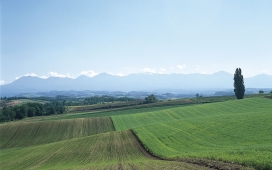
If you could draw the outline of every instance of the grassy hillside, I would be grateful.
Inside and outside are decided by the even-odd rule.
[[[164,105],[160,106],[154,106],[150,105],[146,104],[148,105],[144,105],[144,107],[136,107],[121,109],[116,109],[112,110],[112,109],[103,110],[87,112],[82,112],[62,114],[58,115],[46,116],[45,115],[43,119],[41,116],[31,117],[33,118],[27,118],[21,121],[29,121],[27,122],[35,121],[39,121],[44,120],[42,121],[53,120],[73,119],[78,118],[87,118],[100,117],[104,117],[120,115],[127,115],[132,114],[143,113],[147,112],[163,110],[178,107],[184,107],[187,105],[179,106],[181,105],[167,106]]]
[[[263,112],[267,112],[271,111],[272,107],[272,100],[265,98],[248,98],[248,99],[228,101],[224,102],[212,103],[197,105],[183,107],[169,108],[161,110],[157,110],[145,112],[137,114],[128,115],[112,116],[115,126],[116,130],[123,130],[160,123],[165,122],[188,119],[194,119],[198,117],[208,117],[217,116],[230,115],[247,114],[252,112],[256,113]]]
[[[112,117],[117,130],[134,128],[134,130],[141,140],[150,151],[159,156],[169,158],[179,157],[180,158],[205,158],[231,161],[240,163],[260,169],[272,169],[272,100],[264,98],[251,98],[249,99],[239,100],[193,106],[184,107],[131,115],[115,116]]]
[[[94,118],[82,119],[60,120],[56,121],[36,122],[16,122],[4,124],[0,124],[0,149],[10,148],[14,147],[18,147],[31,146],[41,144],[54,142],[69,139],[101,133],[107,132],[114,131],[114,128],[111,120],[108,116],[104,118]]]
[[[35,118],[28,121],[20,121],[0,124],[0,161],[1,169],[124,169],[204,169],[205,167],[182,162],[161,160],[148,154],[145,149],[163,158],[184,160],[190,162],[198,161],[202,158],[235,162],[261,169],[272,169],[272,100],[267,98],[250,98],[242,100],[233,100],[229,101],[187,106],[167,106],[121,110],[105,112],[72,114],[62,115],[58,117],[51,116],[47,118],[63,120],[55,120],[39,121]],[[128,129],[133,129],[142,142],[145,148],[143,148],[137,137]],[[232,165],[236,168],[240,166]],[[119,131],[114,132],[115,128]]]
[[[170,109],[179,107],[183,107],[201,104],[206,103],[223,102],[231,100],[235,100],[235,96],[216,96],[214,97],[199,97],[197,100],[196,98],[192,99],[185,99],[171,100],[148,104],[144,104],[126,107],[118,108],[112,108],[108,107],[105,109],[92,110],[88,109],[91,105],[81,106],[71,106],[71,108],[75,107],[86,111],[76,112],[73,111],[66,114],[55,115],[45,116],[43,118],[39,116],[28,118],[23,119],[22,121],[28,121],[26,122],[36,121],[55,120],[70,119],[81,118],[102,117],[121,115],[135,114],[137,113],[152,112],[160,110]],[[264,95],[246,95],[245,98],[249,98],[261,96],[266,96]],[[103,105],[99,104],[99,106],[104,107]]]
[[[121,131],[117,132],[111,132],[74,139],[48,144],[16,150],[10,149],[10,152],[2,152],[0,155],[1,170],[10,169],[14,170],[19,169],[88,169],[159,169],[201,169],[205,168],[194,165],[178,162],[157,160],[147,154],[139,144],[136,139],[130,131]]]

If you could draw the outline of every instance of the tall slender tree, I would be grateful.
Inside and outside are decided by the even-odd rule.
[[[244,81],[241,68],[236,68],[236,70],[234,76],[234,91],[237,99],[243,99],[245,91]]]

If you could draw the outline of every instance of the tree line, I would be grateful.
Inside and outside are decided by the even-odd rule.
[[[119,102],[117,101],[124,102],[133,101],[137,99],[126,97],[117,97],[102,95],[104,96],[95,96],[84,98],[84,100],[75,102],[76,101],[65,101],[65,105],[68,106],[73,106],[84,105],[101,104],[113,102]]]
[[[1,97],[1,100],[12,100],[25,99],[29,99],[26,97],[20,97],[12,96],[14,97],[9,97],[3,96],[5,97]]]
[[[13,106],[5,107],[4,108],[0,110],[0,122],[5,122],[17,120],[20,120],[26,117],[40,116],[45,115],[62,114],[66,112],[65,102],[51,102],[49,103],[44,104],[36,103],[25,103],[27,104]]]

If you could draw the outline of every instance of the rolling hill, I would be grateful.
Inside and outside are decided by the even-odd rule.
[[[260,97],[253,97],[240,100],[233,100],[210,103],[176,107],[165,106],[160,108],[153,108],[134,110],[121,110],[117,113],[109,111],[104,115],[107,117],[95,117],[95,112],[92,118],[83,118],[41,121],[19,121],[0,124],[0,159],[1,169],[210,169],[272,169],[272,163],[272,140],[271,127],[272,117],[271,113],[272,107],[272,99]],[[67,115],[61,115],[64,119]]]
[[[1,132],[1,141],[0,164],[2,170],[43,169],[193,169],[197,170],[204,169],[209,169],[202,166],[181,162],[161,160],[147,153],[132,131],[105,132],[113,130],[101,122],[108,120],[100,117],[100,124],[91,125],[98,119],[94,118],[90,119],[77,119],[74,121],[69,120],[61,121],[53,121],[42,123],[43,122],[31,123],[14,123],[11,125],[6,125],[0,126]],[[33,129],[37,128],[37,124],[42,124],[34,134]],[[102,129],[107,129],[98,132],[97,128]],[[86,134],[82,136],[81,131]],[[85,128],[86,126],[92,127],[90,128]],[[6,139],[6,141],[2,141],[2,139]],[[6,130],[7,132],[3,134]]]
[[[88,136],[96,134],[114,131],[114,128],[111,119],[108,117],[101,118],[88,118],[84,119],[80,118],[78,119],[60,120],[56,121],[34,122],[13,122],[6,124],[0,124],[0,149],[4,149],[18,147],[22,147],[31,146],[49,143],[80,137]]]
[[[264,98],[250,98],[248,99],[238,100],[215,103],[194,106],[190,106],[136,114],[132,115],[128,115],[112,116],[115,127],[118,130],[133,129],[148,150],[158,156],[166,158],[192,159],[203,159],[222,160],[230,162],[234,162],[260,169],[272,169],[272,135],[271,130],[272,114],[272,100]]]

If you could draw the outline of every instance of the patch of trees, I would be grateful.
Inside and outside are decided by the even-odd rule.
[[[104,104],[104,103],[121,102],[127,102],[137,100],[133,98],[123,97],[117,97],[102,95],[104,96],[96,96],[88,97],[81,101],[76,102],[74,101],[67,101],[65,102],[66,106],[72,106],[85,105],[100,104],[98,103]]]
[[[197,93],[196,96],[196,98],[202,98],[203,96]]]
[[[44,104],[36,103],[28,103],[21,105],[5,107],[4,108],[0,110],[0,122],[6,122],[10,121],[24,119],[22,118],[29,117],[47,115],[58,114],[62,114],[66,112],[66,108],[64,102],[51,102],[49,103]]]
[[[153,94],[150,95],[145,98],[144,104],[145,102],[146,104],[149,103],[153,103],[158,102],[158,101],[157,97]]]
[[[263,90],[259,90],[259,94],[263,94],[265,92]]]
[[[15,97],[1,97],[1,100],[12,100],[25,99],[29,99],[26,97],[19,97],[13,96]]]

